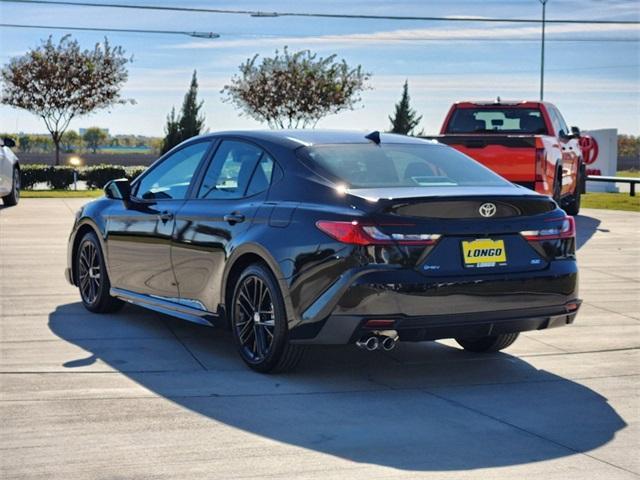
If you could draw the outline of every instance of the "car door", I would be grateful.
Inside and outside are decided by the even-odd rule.
[[[175,214],[186,199],[199,165],[206,159],[212,144],[211,140],[201,140],[187,145],[172,153],[155,164],[132,186],[132,197],[127,206],[117,200],[109,211],[106,220],[107,237],[106,241],[110,276],[112,287],[140,294],[157,296],[177,302],[179,296],[177,284],[172,268],[170,256],[171,237],[175,226]]]
[[[181,303],[215,313],[221,300],[219,294],[225,263],[230,253],[250,227],[256,210],[265,199],[273,174],[275,163],[271,156],[257,145],[237,139],[225,139],[219,145],[203,175],[198,189],[178,212],[171,253],[175,275],[179,286]]]

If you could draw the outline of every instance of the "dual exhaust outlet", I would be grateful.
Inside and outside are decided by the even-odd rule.
[[[356,347],[370,351],[373,351],[381,349],[385,351],[390,351],[394,349],[399,339],[397,331],[393,330],[389,330],[385,331],[378,331],[362,337],[356,343]]]

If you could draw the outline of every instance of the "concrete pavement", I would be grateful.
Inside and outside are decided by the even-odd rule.
[[[640,477],[640,410],[640,214],[586,209],[578,219],[583,307],[573,327],[524,334],[506,353],[481,356],[465,353],[452,343],[402,344],[392,353],[358,351],[353,347],[318,348],[310,352],[296,373],[268,377],[248,371],[237,356],[228,333],[195,325],[129,306],[118,314],[99,316],[84,311],[76,291],[63,279],[67,237],[75,212],[84,200],[24,199],[18,207],[0,210],[0,478],[95,479],[166,478],[188,479],[237,478],[546,478],[616,479]]]

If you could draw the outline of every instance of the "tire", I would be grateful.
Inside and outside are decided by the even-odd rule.
[[[125,303],[121,300],[113,297],[109,294],[110,288],[110,283],[106,269],[105,262],[102,250],[96,234],[92,232],[88,232],[82,238],[75,253],[75,271],[77,275],[76,279],[83,304],[87,310],[96,313],[110,313],[119,310]]]
[[[289,343],[286,311],[282,294],[277,282],[270,270],[261,264],[256,263],[249,266],[243,271],[236,282],[229,311],[231,328],[236,345],[242,359],[250,368],[261,373],[290,371],[296,367],[303,355],[304,347]]]
[[[561,205],[562,195],[562,174],[560,169],[556,173],[554,180],[552,196],[553,200],[559,205]]]
[[[581,195],[579,192],[575,192],[566,202],[563,208],[566,213],[573,216],[578,215],[580,211],[581,199]]]
[[[565,202],[564,209],[567,214],[574,216],[579,214],[581,203],[581,193],[583,193],[585,189],[584,184],[585,186],[584,168],[580,168],[578,171],[578,176],[576,180],[576,186],[573,195]]]
[[[18,168],[14,168],[13,171],[12,192],[7,195],[3,197],[3,202],[5,206],[14,206],[18,203],[20,196],[20,172]]]
[[[473,339],[463,338],[455,338],[456,342],[466,350],[471,352],[482,353],[497,352],[506,348],[514,343],[518,337],[520,333],[509,333],[499,335],[482,337]]]

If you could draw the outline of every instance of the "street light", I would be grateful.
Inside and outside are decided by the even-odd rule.
[[[82,162],[80,157],[76,156],[73,156],[69,158],[69,162],[74,168],[73,172],[74,178],[74,190],[78,191],[77,190],[78,170],[78,168]]]
[[[541,58],[540,81],[540,101],[542,101],[544,97],[544,64],[545,56],[544,58],[545,50],[545,33],[546,11],[546,4],[548,0],[539,0],[542,5],[542,26],[541,49]]]

